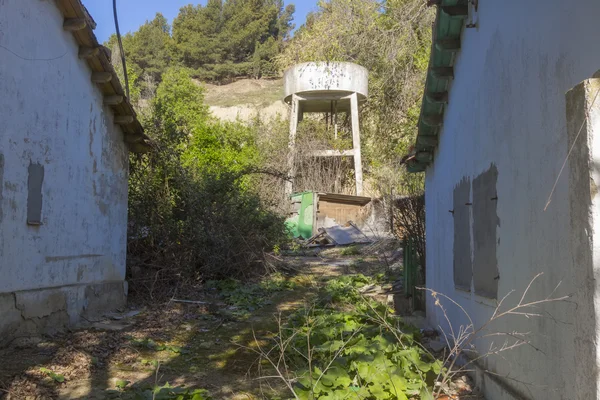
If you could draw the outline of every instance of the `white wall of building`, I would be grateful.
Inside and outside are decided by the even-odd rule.
[[[104,106],[101,92],[90,80],[91,71],[84,60],[78,59],[78,46],[71,33],[63,30],[63,18],[53,1],[27,0],[3,0],[0,4],[0,135],[0,153],[4,158],[0,190],[0,293],[76,285],[123,281],[125,275],[128,154],[120,129],[112,123],[113,114],[109,108]],[[28,168],[31,163],[44,166],[42,226],[27,226]]]
[[[497,321],[487,332],[529,332],[532,345],[502,354],[506,359],[491,357],[484,360],[485,367],[505,376],[504,381],[517,390],[522,397],[536,399],[596,398],[597,393],[580,382],[580,371],[594,369],[596,362],[590,359],[593,338],[586,339],[580,333],[594,324],[594,315],[586,319],[577,317],[577,293],[583,272],[577,262],[572,237],[571,203],[586,195],[570,192],[569,165],[562,175],[547,211],[544,207],[567,154],[568,146],[565,93],[600,68],[597,33],[600,2],[593,0],[563,1],[492,0],[479,2],[479,28],[465,30],[455,66],[455,75],[433,164],[426,172],[427,246],[427,286],[460,302],[479,327],[491,316],[496,306],[495,301],[455,289],[453,281],[453,214],[453,190],[463,177],[473,179],[494,165],[498,168],[497,194],[497,212],[499,219],[497,253],[499,278],[498,300],[512,290],[521,295],[535,274],[545,273],[532,288],[529,298],[538,300],[550,295],[555,286],[562,281],[557,295],[576,295],[573,302],[563,302],[543,307],[554,317],[531,319],[511,317]],[[482,383],[489,399],[511,398],[508,392],[487,379]],[[430,298],[427,311],[431,323],[446,328],[444,315]],[[456,307],[447,306],[450,320],[463,323],[467,320]],[[481,354],[489,344],[482,340],[478,342]],[[513,305],[518,299],[516,293],[506,302]],[[494,338],[496,345],[504,340]]]

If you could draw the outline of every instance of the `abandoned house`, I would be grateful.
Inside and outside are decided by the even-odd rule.
[[[81,317],[115,309],[124,305],[127,292],[125,276],[128,182],[128,151],[143,152],[148,149],[148,142],[111,64],[109,51],[99,44],[93,32],[95,24],[79,0],[3,0],[0,6],[0,169],[0,345],[19,335],[53,331],[78,322]]]
[[[542,301],[537,308],[528,308],[529,313],[542,313],[542,317],[506,316],[489,325],[474,343],[478,353],[468,353],[476,362],[478,383],[489,399],[598,399],[600,394],[600,302],[600,290],[596,281],[600,267],[600,200],[597,187],[600,183],[600,75],[594,75],[600,67],[597,33],[600,4],[597,0],[499,1],[436,0],[437,14],[433,35],[433,44],[414,153],[408,164],[409,171],[426,173],[426,286],[453,299],[467,312],[477,329],[492,317],[498,303],[512,291],[516,291],[502,302],[502,311],[516,305],[535,275],[543,273],[529,288],[525,301]],[[450,320],[455,330],[470,323],[461,308],[444,301],[445,313],[429,295],[426,314],[430,324],[448,332]],[[509,334],[524,334],[527,343],[511,351],[487,355],[491,349],[501,348]],[[543,299],[573,295],[567,300],[549,303]]]

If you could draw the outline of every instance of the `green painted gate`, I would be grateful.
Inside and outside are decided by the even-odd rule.
[[[405,293],[406,297],[410,297],[414,298],[415,296],[417,281],[418,259],[413,238],[407,238],[404,242],[403,250],[404,264],[404,283]]]
[[[425,311],[425,292],[422,290],[416,289],[425,285],[424,276],[420,275],[421,261],[418,255],[416,241],[414,238],[408,237],[403,240],[403,265],[404,269],[403,274],[404,282],[404,291],[405,297],[411,299],[411,307],[413,311]]]

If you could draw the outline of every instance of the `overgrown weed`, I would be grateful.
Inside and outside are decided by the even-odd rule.
[[[359,290],[364,286],[376,283],[376,279],[359,274],[342,276],[331,280],[324,286],[316,300],[283,319],[279,318],[279,331],[270,348],[258,343],[253,350],[277,372],[275,376],[284,381],[294,398],[303,400],[360,398],[365,399],[407,399],[414,396],[424,397],[427,393],[431,393],[436,378],[442,371],[442,364],[419,345],[420,333],[417,329],[404,323],[387,306],[362,296]]]
[[[361,251],[359,247],[355,245],[350,245],[352,246],[345,247],[341,249],[339,254],[342,256],[353,256],[360,255]]]
[[[287,277],[280,273],[274,273],[263,279],[257,282],[249,283],[234,279],[218,280],[206,281],[206,288],[217,290],[219,295],[231,309],[233,315],[237,318],[248,318],[252,312],[267,305],[271,304],[271,299],[273,294],[284,291],[297,289],[298,285],[296,281]]]

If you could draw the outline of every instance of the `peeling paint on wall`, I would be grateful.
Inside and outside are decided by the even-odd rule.
[[[13,192],[17,192],[19,189],[18,185],[14,183],[8,182],[9,181],[5,182],[4,187],[8,190]]]

